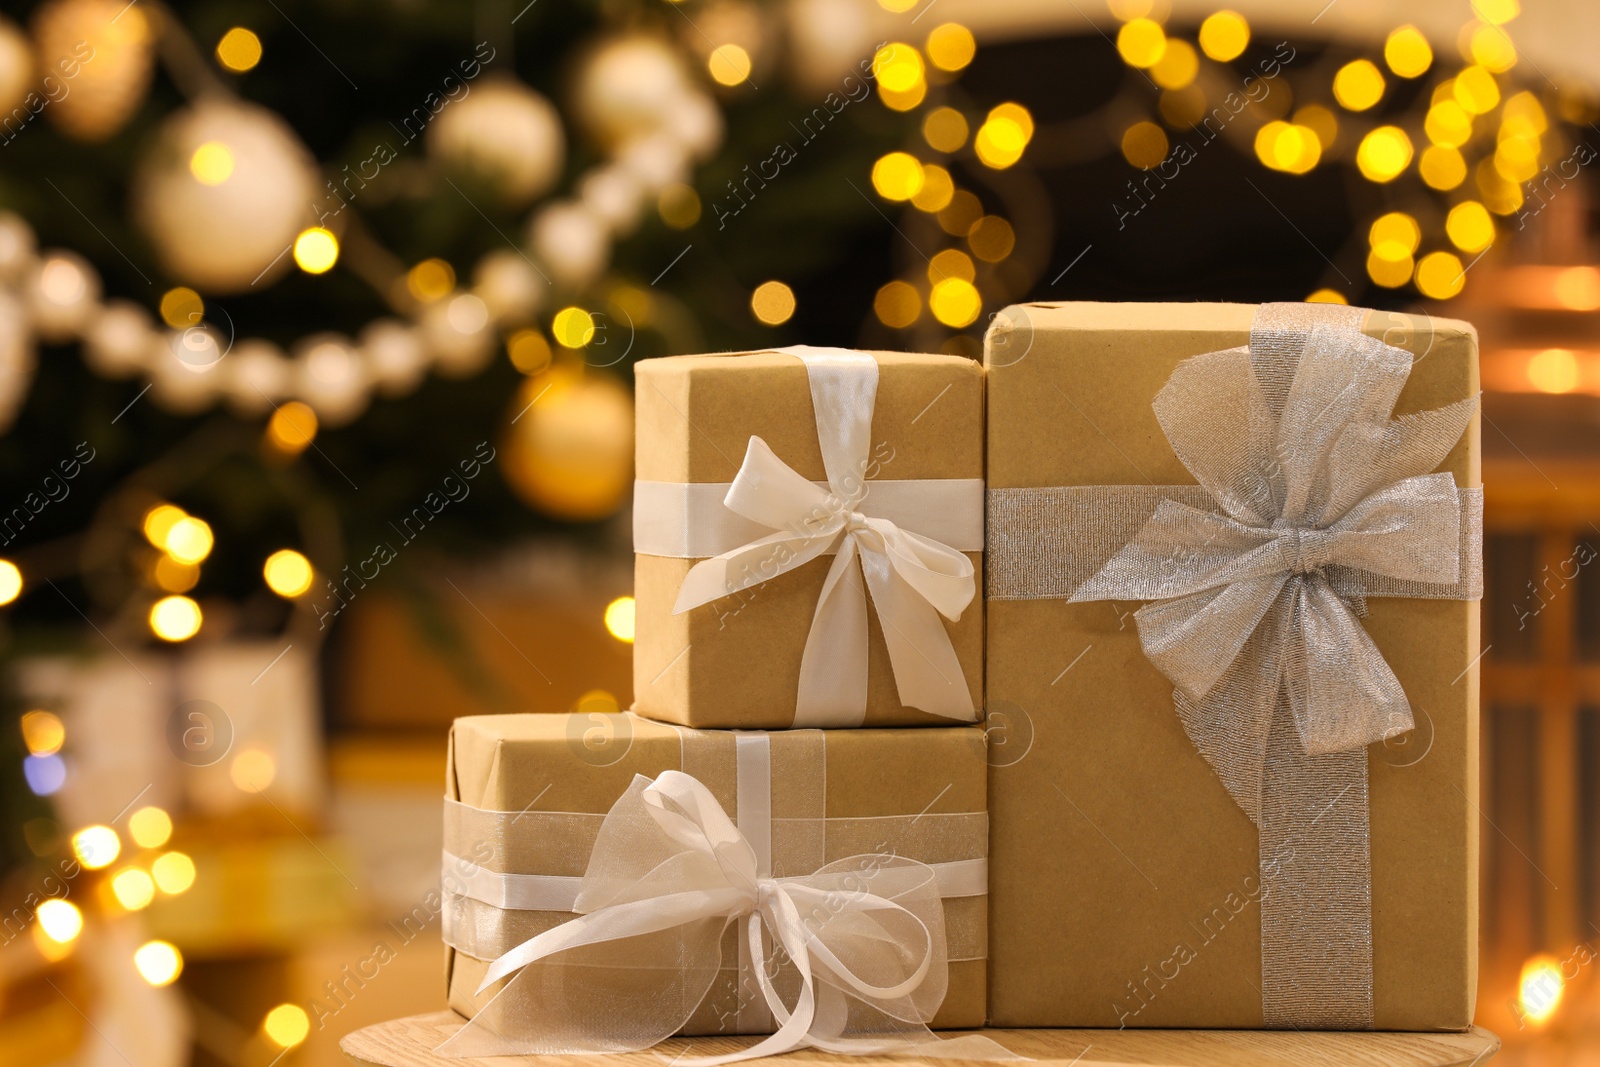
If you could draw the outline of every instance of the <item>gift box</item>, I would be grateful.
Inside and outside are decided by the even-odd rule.
[[[656,358],[636,363],[636,413],[634,710],[649,717],[700,728],[756,728],[933,725],[975,721],[982,688],[982,611],[978,605],[983,527],[983,373],[978,363],[961,357],[801,348],[776,351]]]
[[[999,315],[988,337],[987,705],[992,755],[991,1026],[1457,1030],[1471,1025],[1476,981],[1478,821],[1478,687],[1481,506],[1476,333],[1462,322],[1313,305],[1060,303],[1016,306]]]
[[[585,921],[611,921],[605,909],[584,908],[580,889],[627,882],[616,869],[632,861],[658,873],[683,862],[651,859],[650,847],[617,830],[629,803],[650,797],[667,778],[703,791],[703,804],[720,806],[756,859],[755,876],[783,889],[825,881],[836,897],[793,895],[817,928],[856,906],[848,884],[861,870],[917,871],[929,878],[932,912],[922,913],[944,949],[920,993],[942,994],[933,1027],[976,1027],[985,1021],[986,870],[986,763],[983,732],[975,727],[895,731],[878,729],[754,732],[698,731],[621,714],[475,716],[458,719],[452,728],[445,808],[445,857],[440,901],[450,1007],[492,1033],[518,1034],[596,1002],[627,1004],[630,1017],[681,1007],[683,1034],[771,1033],[773,1023],[757,972],[774,982],[792,1009],[798,985],[792,956],[784,957],[767,928],[761,960],[751,951],[744,914],[668,929],[666,954],[647,936],[624,936],[603,959],[554,956],[478,991],[493,962],[546,931],[574,928],[575,909],[592,911]],[[569,1030],[567,1042],[620,1040],[632,1021],[602,1020],[603,1026]],[[496,1050],[554,1048],[548,1035]],[[695,999],[691,970],[707,980],[703,999]],[[894,921],[875,927],[878,939],[896,936]],[[728,887],[694,886],[703,894],[725,893]],[[635,885],[623,897],[650,896]],[[587,987],[582,974],[602,976]]]

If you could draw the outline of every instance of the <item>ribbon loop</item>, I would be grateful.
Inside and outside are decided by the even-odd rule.
[[[965,554],[937,540],[905,530],[890,520],[863,515],[859,506],[869,492],[870,438],[878,375],[876,360],[861,352],[800,347],[781,350],[805,361],[828,484],[826,492],[791,468],[759,437],[751,437],[743,463],[723,502],[728,510],[776,532],[695,564],[685,578],[673,609],[676,614],[762,583],[834,550],[803,654],[794,726],[856,726],[864,721],[867,699],[868,593],[884,634],[898,694],[902,704],[959,721],[974,721],[977,713],[958,657],[939,616],[956,621],[976,596],[975,568]]]
[[[490,966],[479,993],[508,975],[512,979],[480,1013],[436,1051],[447,1057],[644,1050],[680,1030],[704,997],[720,965],[723,932],[736,924],[748,944],[757,989],[778,1024],[774,1033],[745,1050],[684,1062],[707,1067],[810,1047],[850,1053],[904,1053],[952,1058],[1015,1058],[993,1042],[941,1041],[926,1028],[946,994],[947,965],[943,907],[934,870],[923,863],[890,855],[861,855],[828,864],[809,876],[777,878],[762,874],[752,845],[699,779],[668,770],[653,780],[638,776],[605,817],[578,894],[577,918],[538,935],[505,953]],[[491,1022],[502,999],[521,1007],[511,1033]]]

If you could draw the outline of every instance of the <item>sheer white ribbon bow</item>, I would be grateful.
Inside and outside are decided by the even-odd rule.
[[[776,1032],[743,1051],[679,1061],[686,1067],[707,1067],[810,1047],[846,1054],[898,1054],[967,1059],[1018,1058],[986,1037],[937,1038],[926,1026],[944,998],[947,982],[943,909],[933,869],[922,863],[886,855],[858,856],[828,864],[810,876],[776,879],[759,874],[755,851],[701,781],[670,769],[653,780],[638,776],[605,818],[576,900],[578,917],[533,938],[493,961],[478,992],[511,974],[512,982],[437,1051],[446,1057],[639,1051],[681,1031],[719,976],[724,931],[733,923],[748,940],[756,989],[779,1024]]]
[[[1462,499],[1451,474],[1432,474],[1463,433],[1476,407],[1477,397],[1391,420],[1390,413],[1412,369],[1411,355],[1360,333],[1359,321],[1346,327],[1320,322],[1305,331],[1302,348],[1288,355],[1261,344],[1197,356],[1182,363],[1155,398],[1155,413],[1178,458],[1215,501],[1209,512],[1167,498],[1135,537],[1074,593],[1071,600],[1145,600],[1135,615],[1145,655],[1176,685],[1176,703],[1186,729],[1241,807],[1258,823],[1268,734],[1279,697],[1286,697],[1306,755],[1350,751],[1413,728],[1412,710],[1397,678],[1356,617],[1365,610],[1358,592],[1373,577],[1449,587],[1461,574]]]
[[[784,350],[806,361],[828,489],[808,481],[775,455],[760,437],[751,437],[743,463],[723,503],[729,510],[777,532],[696,564],[686,576],[673,610],[676,614],[770,580],[832,550],[838,550],[827,574],[803,652],[795,726],[857,726],[864,718],[867,696],[868,652],[867,591],[879,618],[900,700],[905,705],[961,721],[975,721],[976,712],[963,670],[940,616],[955,622],[976,595],[975,568],[963,552],[859,511],[869,489],[871,429],[878,377],[876,361],[861,352],[800,348]],[[866,589],[853,577],[858,564]]]

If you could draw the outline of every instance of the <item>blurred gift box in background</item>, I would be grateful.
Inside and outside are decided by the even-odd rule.
[[[442,1005],[436,886],[446,725],[460,714],[618,710],[631,702],[632,362],[652,355],[810,343],[979,355],[989,317],[1011,302],[1069,299],[1320,300],[1468,319],[1482,333],[1489,586],[1484,603],[1481,1022],[1505,1036],[1508,1062],[1600,1063],[1600,578],[1600,268],[1594,163],[1600,154],[1600,8],[1573,0],[1320,0],[1200,4],[1179,0],[611,0],[427,2],[24,0],[0,18],[0,765],[0,1063],[323,1067],[341,1062],[336,1039],[357,1026]],[[1426,727],[1407,738],[1407,758],[1427,759]]]

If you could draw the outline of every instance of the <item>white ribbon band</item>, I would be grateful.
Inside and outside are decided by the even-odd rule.
[[[826,554],[833,554],[803,652],[794,721],[796,727],[860,726],[866,714],[868,659],[867,594],[881,624],[901,704],[967,723],[978,716],[962,667],[941,618],[956,622],[976,595],[975,568],[962,550],[929,532],[914,532],[868,506],[872,420],[878,384],[877,361],[865,353],[800,346],[774,350],[801,359],[807,371],[826,480],[825,487],[801,477],[758,437],[751,437],[742,467],[722,498],[722,508],[750,523],[757,535],[696,563],[683,582],[673,612],[680,613],[762,583]],[[731,537],[732,521],[691,514],[705,494],[694,486],[684,490],[681,519],[675,490],[642,481],[645,496],[636,502],[635,525],[644,547],[689,548]],[[928,525],[962,535],[959,544],[981,546],[980,496],[970,483],[937,483],[928,499],[910,505],[902,498],[912,490],[890,490],[888,505],[920,523],[949,494],[963,499],[967,510]]]
[[[771,533],[772,528],[734,512],[724,505],[734,483],[677,483],[638,480],[634,484],[633,523],[634,551],[638,554],[687,559],[702,559],[733,551]],[[870,479],[858,510],[868,518],[882,519],[904,529],[911,529],[961,552],[981,552],[984,546],[985,484],[982,479]],[[826,482],[811,482],[821,495],[830,491]],[[836,545],[826,551],[838,552]]]

